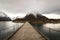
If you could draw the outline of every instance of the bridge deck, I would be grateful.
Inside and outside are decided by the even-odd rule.
[[[17,31],[9,40],[45,40],[44,36],[43,38],[42,35],[39,34],[32,26],[33,25],[30,25],[27,21],[22,27],[22,28]]]

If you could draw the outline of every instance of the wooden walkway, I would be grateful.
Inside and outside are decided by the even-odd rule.
[[[41,37],[43,36],[39,34],[32,26],[33,25],[30,25],[27,21],[22,27],[22,28],[17,31],[9,40],[45,40],[44,37]]]

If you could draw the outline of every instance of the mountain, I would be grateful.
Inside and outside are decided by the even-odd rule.
[[[14,20],[12,21],[15,22],[24,22],[28,21],[30,23],[60,23],[60,19],[49,19],[46,17],[40,14],[37,14],[35,17],[34,14],[28,14],[23,18],[17,18]]]
[[[28,14],[23,18],[18,18],[12,21],[18,21],[23,22],[27,21],[32,22],[39,22],[44,21],[45,23],[45,20],[49,19],[44,16],[40,14],[37,14],[36,16],[33,14]]]
[[[37,14],[36,16],[38,20],[44,19],[48,19],[48,18],[40,14]]]
[[[11,20],[4,12],[0,12],[0,21],[10,21]]]
[[[33,20],[37,18],[33,15],[35,14],[28,14],[23,18],[27,20]]]

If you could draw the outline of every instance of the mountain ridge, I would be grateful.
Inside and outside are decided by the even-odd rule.
[[[5,15],[7,14],[1,11],[0,14],[0,21],[11,21],[11,19],[7,16],[9,15]]]
[[[36,17],[32,14],[28,14],[30,15],[27,15],[23,18],[17,18],[14,20],[12,21],[15,22],[26,22],[27,21],[31,23],[60,23],[60,19],[50,19],[40,14],[37,14]]]

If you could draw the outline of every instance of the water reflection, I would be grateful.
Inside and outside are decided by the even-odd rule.
[[[31,24],[38,32],[42,32],[45,36],[51,40],[60,40],[60,23],[58,24],[46,23],[48,24]]]
[[[5,22],[0,22],[0,40],[4,40],[4,39],[8,37],[6,36],[8,36],[12,33],[16,31],[19,27],[23,25],[23,23],[14,23],[10,21],[8,22],[3,21]]]
[[[56,24],[51,23],[47,23],[42,25],[45,27],[52,28],[53,29],[60,30],[60,23]]]

